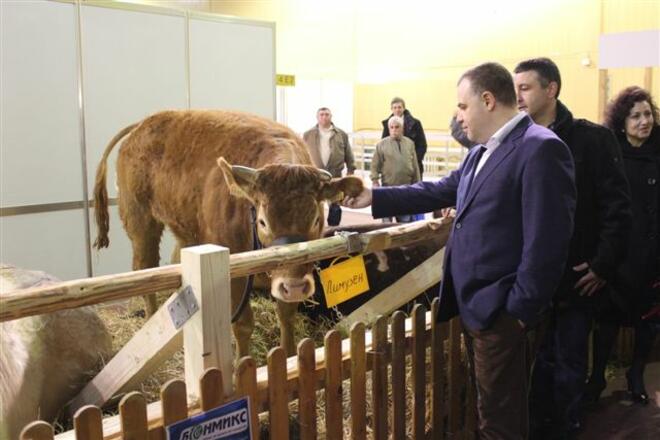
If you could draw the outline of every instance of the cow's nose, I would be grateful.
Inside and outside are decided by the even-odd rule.
[[[301,302],[305,300],[314,293],[314,285],[312,275],[306,275],[302,278],[283,278],[275,287],[272,295],[286,302]]]

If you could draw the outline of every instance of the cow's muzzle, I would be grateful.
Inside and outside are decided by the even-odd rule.
[[[307,299],[313,295],[315,290],[315,286],[313,277],[311,273],[307,273],[301,276],[290,276],[290,273],[278,274],[273,276],[271,288],[271,295],[275,298],[285,302],[301,302]],[[269,247],[296,243],[307,241],[306,237],[299,235],[288,235],[279,237],[272,241]]]
[[[312,274],[307,273],[301,278],[276,277],[273,280],[271,288],[271,295],[275,298],[285,302],[300,302],[304,301],[313,295],[315,290],[314,280]]]

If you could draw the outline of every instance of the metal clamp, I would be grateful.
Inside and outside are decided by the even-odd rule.
[[[346,231],[338,231],[334,233],[347,239],[348,254],[355,253],[361,253],[363,248],[362,243],[360,239],[360,234],[356,232]]]
[[[189,285],[182,288],[177,294],[176,298],[167,305],[173,323],[176,329],[180,328],[200,309],[193,292],[192,287]]]

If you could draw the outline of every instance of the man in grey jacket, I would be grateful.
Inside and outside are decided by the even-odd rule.
[[[390,135],[381,140],[376,146],[376,150],[372,158],[371,169],[372,187],[407,185],[421,181],[421,176],[415,149],[415,145],[412,140],[407,137],[403,136],[404,124],[403,116],[391,116],[388,122],[388,128]],[[395,218],[401,223],[414,221],[414,215],[400,215]],[[390,222],[391,218],[385,217],[384,222]]]
[[[341,177],[345,164],[348,176],[355,172],[354,158],[348,138],[347,134],[332,123],[332,112],[326,107],[322,107],[317,110],[317,125],[304,133],[303,138],[307,145],[313,162],[317,168],[323,169],[331,173],[333,177]],[[340,224],[342,212],[338,203],[331,203],[329,207],[328,219],[327,220],[329,226],[335,226]]]

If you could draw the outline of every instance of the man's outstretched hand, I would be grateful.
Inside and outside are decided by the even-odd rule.
[[[365,187],[362,192],[355,197],[348,197],[344,198],[341,204],[346,207],[357,209],[366,207],[371,205],[372,201],[372,189]]]

